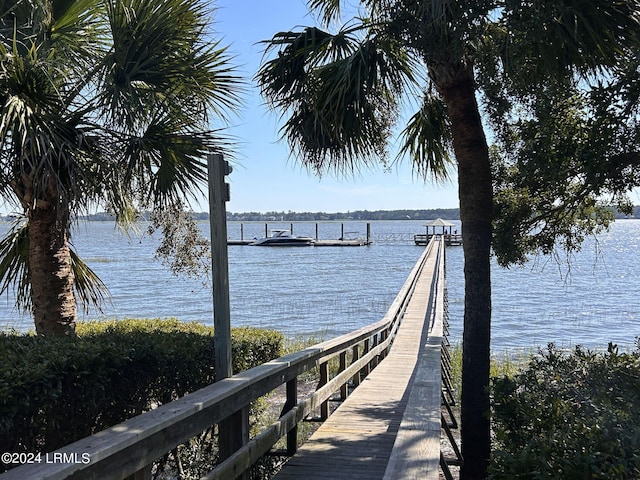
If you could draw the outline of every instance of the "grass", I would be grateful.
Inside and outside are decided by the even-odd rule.
[[[325,338],[317,336],[306,337],[300,336],[292,336],[290,337],[286,337],[283,341],[283,355],[294,353],[296,352],[325,341]]]
[[[490,370],[490,377],[512,377],[522,369],[528,365],[529,361],[534,353],[534,348],[525,349],[509,351],[505,351],[498,355],[493,355],[491,359]],[[459,343],[451,346],[450,351],[452,366],[452,376],[453,386],[460,397],[462,381],[462,347]]]

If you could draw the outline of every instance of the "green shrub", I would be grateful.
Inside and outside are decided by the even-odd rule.
[[[552,344],[547,350],[536,355],[525,370],[511,378],[493,379],[495,445],[491,467],[492,479],[636,479],[640,478],[640,375],[640,352],[620,353],[612,344],[606,353],[594,353],[578,347],[570,354],[558,351]]]
[[[0,333],[0,451],[17,452],[41,452],[53,450],[212,383],[214,379],[213,329],[200,324],[180,322],[173,320],[124,320],[86,323],[77,327],[78,338],[48,338],[12,333]],[[258,329],[231,329],[234,373],[279,357],[283,337],[280,333]]]

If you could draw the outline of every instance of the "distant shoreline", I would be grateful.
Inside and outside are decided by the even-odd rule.
[[[247,222],[254,221],[284,221],[288,222],[297,221],[345,221],[408,220],[433,220],[440,218],[447,220],[460,220],[459,208],[441,208],[439,209],[413,209],[391,210],[361,210],[342,212],[296,212],[292,211],[246,212],[239,213],[227,212],[227,221],[243,221]],[[114,216],[106,212],[98,212],[98,213],[80,216],[79,219],[89,221],[114,221]],[[640,219],[640,206],[635,206],[631,216],[622,215],[616,212],[616,219]],[[194,212],[193,217],[199,221],[209,220],[209,212]],[[13,216],[0,216],[0,221],[11,221]],[[140,220],[148,219],[145,213],[140,215]]]
[[[255,212],[235,213],[227,212],[227,221],[350,221],[401,220],[433,220],[440,218],[451,220],[459,220],[459,208],[450,209],[378,210],[371,211],[365,210],[332,213],[322,212]],[[205,213],[206,219],[209,215]]]
[[[285,212],[272,211],[268,212],[249,212],[239,213],[227,212],[227,221],[288,221],[364,221],[387,220],[433,220],[439,218],[450,220],[459,220],[459,208],[453,209],[375,210],[373,211],[363,210],[332,213],[322,212],[295,212],[291,211]],[[114,216],[106,212],[98,212],[98,213],[80,216],[79,220],[94,221],[114,221]],[[193,217],[198,221],[209,220],[209,212],[194,212]],[[1,221],[12,221],[12,216],[1,216]],[[144,213],[140,215],[140,220],[148,220],[148,215]]]

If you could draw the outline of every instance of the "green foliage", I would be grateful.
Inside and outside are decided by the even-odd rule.
[[[164,266],[168,268],[174,275],[185,274],[193,278],[210,279],[211,261],[211,242],[203,236],[192,212],[186,211],[186,207],[181,202],[177,205],[163,210],[155,210],[151,213],[150,222],[147,232],[150,236],[159,229],[162,233],[160,243],[156,250],[155,258],[160,259]],[[204,279],[202,284],[208,283]]]
[[[402,90],[415,83],[413,68],[416,62],[393,38],[356,21],[333,34],[316,27],[308,27],[298,31],[277,33],[268,44],[267,51],[278,50],[278,55],[264,64],[256,76],[262,93],[271,108],[291,111],[281,131],[282,136],[299,156],[304,165],[319,175],[327,172],[350,173],[358,170],[360,160],[365,164],[387,161],[387,145],[395,122],[398,117],[399,100]]]
[[[512,377],[518,373],[528,362],[532,354],[530,350],[523,349],[511,351],[505,351],[498,355],[492,355],[490,363],[490,377]],[[451,372],[450,372],[454,390],[457,394],[459,399],[462,389],[462,372],[463,354],[462,345],[458,343],[453,345],[449,350],[449,354],[451,359]]]
[[[622,126],[616,125],[617,117],[594,113],[599,108],[594,98],[571,85],[548,81],[536,94],[524,100],[531,103],[521,108],[519,118],[511,123],[505,122],[501,145],[492,149],[494,185],[494,227],[493,244],[499,264],[525,263],[529,254],[536,252],[551,254],[558,247],[570,253],[578,251],[585,237],[600,233],[616,218],[610,204],[625,213],[630,213],[631,207],[624,193],[637,183],[635,176],[626,170],[626,163],[618,157],[624,148],[634,148],[631,136],[624,136]],[[610,139],[627,137],[625,147]]]
[[[491,470],[493,479],[619,479],[640,478],[640,435],[637,428],[640,423],[640,351],[629,353],[619,353],[616,346],[610,344],[607,353],[594,353],[578,347],[571,353],[563,353],[550,344],[548,349],[533,358],[526,369],[513,377],[493,378],[495,442]]]
[[[55,228],[45,228],[46,235],[38,235],[36,228],[26,228],[18,237],[11,229],[0,247],[0,285],[17,285],[17,306],[28,311],[32,306],[40,333],[55,333],[41,318],[54,319],[64,308],[54,303],[57,298],[72,305],[77,298],[86,306],[100,306],[108,293],[94,274],[72,252],[73,277],[69,271],[44,271],[38,275],[26,263],[34,258],[22,254],[26,245],[37,251],[48,252],[48,245],[69,243],[70,226],[78,215],[99,207],[112,212],[116,220],[124,225],[136,218],[136,211],[172,209],[198,197],[207,180],[207,153],[229,152],[230,138],[212,124],[224,126],[239,107],[244,81],[237,74],[226,49],[213,39],[211,16],[213,12],[205,0],[102,0],[72,1],[18,0],[0,5],[0,199],[18,210],[32,226],[41,209],[52,209],[44,218],[58,222]],[[51,276],[74,282],[75,298],[68,289],[59,292],[41,286]],[[28,289],[35,284],[51,294],[45,301],[42,295],[29,295]],[[188,236],[172,236],[173,241],[188,240]]]
[[[0,376],[0,451],[29,452],[50,451],[203,387],[214,381],[213,328],[195,323],[182,323],[174,319],[173,320],[122,320],[78,324],[78,338],[54,338],[17,334],[0,334],[0,363],[3,367]],[[232,329],[233,368],[236,373],[279,357],[283,336],[277,332],[248,328]]]

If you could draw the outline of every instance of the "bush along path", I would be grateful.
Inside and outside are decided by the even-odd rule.
[[[173,319],[153,320],[120,320],[78,324],[77,338],[47,338],[30,334],[0,333],[0,452],[49,452],[201,388],[214,382],[213,328],[195,323],[183,323]],[[249,328],[232,329],[232,345],[235,373],[280,357],[283,337],[279,332]],[[0,464],[0,473],[12,466]]]
[[[592,352],[579,347],[570,352],[560,351],[551,344],[532,359],[526,368],[514,376],[493,379],[493,416],[494,446],[492,454],[491,479],[620,479],[640,479],[640,371],[640,345],[632,352],[620,353],[615,345],[610,344],[606,352]]]

